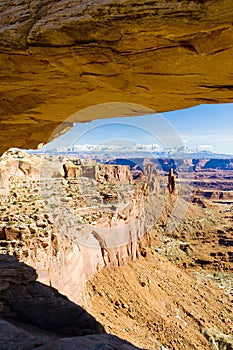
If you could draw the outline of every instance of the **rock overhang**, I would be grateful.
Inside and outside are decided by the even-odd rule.
[[[139,104],[158,112],[162,112],[190,107],[203,103],[224,103],[233,101],[232,65],[233,49],[233,6],[231,0],[219,1],[154,1],[128,0],[116,1],[112,0],[90,1],[54,1],[50,0],[16,1],[11,5],[5,0],[2,4],[1,27],[0,34],[1,90],[0,111],[1,117],[0,124],[1,152],[10,147],[35,148],[41,142],[46,142],[56,127],[73,114],[92,105],[114,102],[125,102]],[[88,121],[94,118],[81,113],[80,122]]]

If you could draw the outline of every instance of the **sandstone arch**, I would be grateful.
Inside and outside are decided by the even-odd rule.
[[[176,0],[172,1],[157,0],[146,2],[139,0],[124,0],[120,2],[114,0],[90,1],[55,1],[51,0],[15,1],[10,5],[8,0],[3,0],[1,6],[3,11],[0,15],[0,62],[1,66],[0,99],[0,124],[1,152],[10,147],[35,147],[41,142],[45,142],[59,123],[81,109],[94,104],[119,101],[142,104],[159,112],[183,108],[204,103],[232,102],[232,88],[233,27],[232,23],[233,9],[232,0],[180,1]]]

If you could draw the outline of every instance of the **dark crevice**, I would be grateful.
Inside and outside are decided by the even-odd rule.
[[[229,84],[228,86],[228,84],[220,85],[207,85],[203,84],[198,86],[209,89],[218,90],[233,90],[233,85]]]
[[[148,91],[151,90],[149,88],[145,86],[137,85],[136,87],[144,89]]]
[[[163,73],[159,72],[161,73],[153,72],[137,72],[135,73],[144,75],[161,76],[175,76],[179,77],[190,76],[200,76],[200,74],[198,73],[183,73],[185,74],[179,73],[181,74],[177,73]]]
[[[208,55],[212,56],[210,55],[215,55],[219,53],[223,52],[232,48],[232,46],[230,46],[225,48],[219,49],[218,50],[208,53]]]
[[[193,98],[193,100],[198,101],[200,101],[202,103],[206,102],[209,103],[216,103],[217,105],[218,101],[217,100],[208,98],[203,98],[199,97],[201,98]]]
[[[186,42],[182,41],[178,43],[180,44],[179,45],[180,47],[195,53],[199,55],[199,53],[195,47],[194,45],[189,42]]]
[[[82,72],[80,75],[80,77],[87,76],[100,77],[104,76],[105,77],[115,77],[121,75],[120,73],[112,74],[108,74],[110,75],[106,74],[99,73],[87,72]]]
[[[128,56],[133,55],[144,54],[149,52],[153,52],[165,49],[169,49],[176,48],[179,46],[177,45],[168,45],[170,46],[155,47],[133,52],[132,51],[126,52],[121,52],[117,51],[117,53],[121,53],[122,56]]]

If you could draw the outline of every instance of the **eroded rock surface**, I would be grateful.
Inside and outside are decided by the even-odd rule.
[[[57,340],[45,345],[38,348],[40,350],[64,350],[68,349],[75,350],[140,350],[140,348],[134,346],[128,342],[121,339],[115,336],[105,334],[107,335],[98,335],[88,336],[77,338],[73,338],[67,339]]]
[[[95,319],[80,307],[71,302],[64,296],[58,293],[55,289],[42,284],[36,281],[37,275],[34,269],[23,263],[19,263],[16,258],[5,255],[0,255],[0,260],[1,268],[0,272],[1,286],[1,318],[23,323],[34,326],[49,332],[61,334],[68,336],[77,335],[83,335],[104,332],[103,327],[97,323]]]
[[[92,105],[109,102],[130,102],[144,105],[158,112],[188,107],[202,103],[232,102],[232,81],[233,31],[232,20],[233,8],[231,0],[197,1],[171,1],[157,0],[145,2],[140,0],[64,1],[40,0],[11,2],[3,0],[1,4],[0,33],[1,99],[0,103],[1,125],[0,131],[1,143],[0,153],[10,147],[36,147],[39,142],[46,142],[57,125],[74,113]],[[109,117],[109,113],[91,114],[85,113],[77,117],[80,121]],[[134,107],[128,113],[135,114]]]
[[[39,277],[39,281],[56,288],[71,300],[78,303],[85,303],[85,285],[88,279],[105,266],[116,266],[135,259],[139,249],[138,242],[145,238],[145,245],[147,240],[146,232],[145,209],[148,193],[147,183],[138,181],[128,183],[132,180],[129,167],[117,165],[104,165],[105,170],[100,171],[99,166],[89,160],[82,161],[88,166],[79,166],[81,170],[79,175],[72,171],[68,174],[73,176],[65,179],[65,172],[63,168],[63,162],[51,156],[31,155],[21,151],[8,151],[4,155],[0,165],[0,174],[2,178],[8,181],[8,191],[1,199],[6,198],[0,204],[0,253],[13,255],[36,269]],[[126,180],[126,184],[122,187],[116,187],[122,185],[119,180]],[[109,179],[104,179],[105,174],[110,175]],[[26,169],[30,163],[29,171],[21,171]],[[70,161],[71,165],[77,167],[74,163]],[[82,172],[87,176],[81,177]],[[91,166],[95,171],[90,171]],[[45,173],[46,179],[42,180]],[[74,169],[70,166],[68,170]]]
[[[44,335],[34,335],[28,332],[22,328],[14,325],[12,323],[2,320],[0,320],[0,345],[2,350],[29,350],[39,346],[42,345],[46,344],[47,342],[52,340],[51,337]]]
[[[13,257],[0,255],[0,340],[0,348],[3,350],[30,350],[35,348],[44,349],[58,349],[62,350],[69,349],[85,350],[94,349],[110,349],[114,350],[121,349],[123,350],[138,349],[129,343],[116,337],[105,334],[104,328],[87,312],[79,306],[71,302],[64,296],[60,294],[53,288],[44,285],[36,281],[37,276],[35,270]]]
[[[113,182],[128,182],[132,181],[132,175],[130,171],[130,166],[116,165],[107,165],[101,164],[96,167],[96,174],[95,174],[97,181],[102,182],[108,182],[106,181]]]

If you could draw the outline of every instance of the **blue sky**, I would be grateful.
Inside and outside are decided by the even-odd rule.
[[[202,147],[218,153],[224,153],[233,154],[233,104],[220,104],[216,105],[202,105],[188,109],[166,113],[162,113],[164,117],[173,124],[185,143],[190,147],[205,146],[207,147]]]
[[[55,141],[48,147],[65,146],[70,146],[76,144],[101,144],[112,141],[124,143],[124,140],[136,143],[147,144],[154,143],[168,147],[187,145],[188,147],[204,149],[219,153],[233,154],[233,104],[221,104],[217,105],[202,105],[183,110],[139,117],[130,117],[94,120],[93,122],[77,124],[68,132]]]

